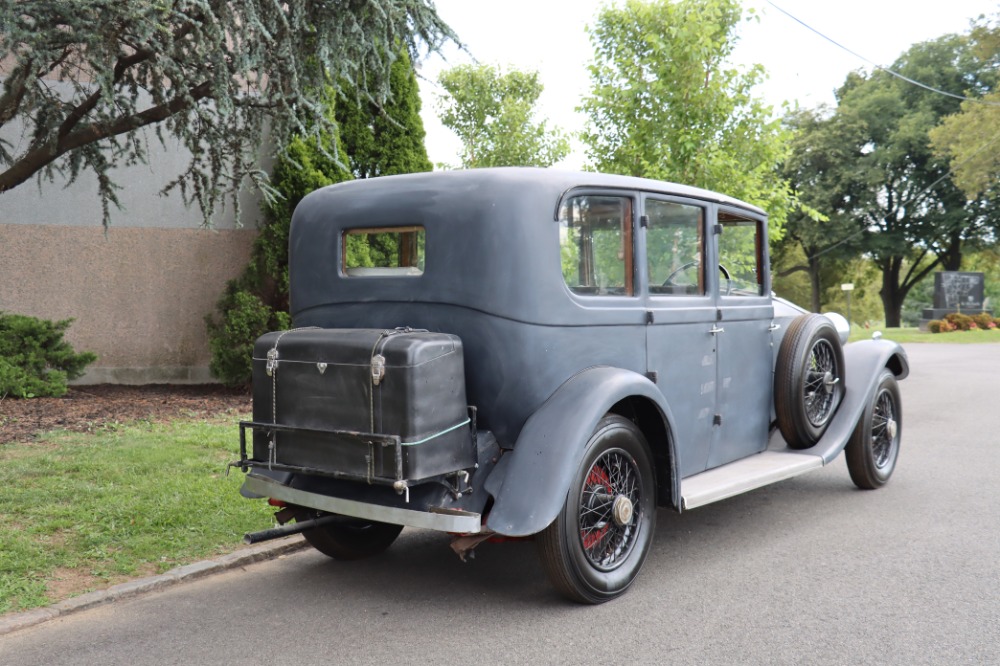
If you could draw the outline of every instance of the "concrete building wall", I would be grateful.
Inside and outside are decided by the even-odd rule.
[[[259,216],[259,202],[253,195],[244,194],[242,228],[235,224],[232,208],[220,212],[208,229],[197,208],[186,208],[177,193],[161,197],[160,190],[183,170],[188,157],[176,144],[162,148],[152,132],[146,132],[151,164],[114,170],[113,178],[122,188],[118,194],[124,210],[111,209],[112,225],[106,233],[102,226],[102,213],[94,176],[86,174],[67,188],[65,182],[25,183],[0,196],[0,310],[50,319],[75,318],[66,337],[76,349],[93,351],[99,358],[78,383],[198,383],[212,381],[208,368],[210,356],[204,317],[212,311],[227,281],[240,274],[248,262]],[[1,135],[16,148],[21,138],[16,128],[5,127]]]

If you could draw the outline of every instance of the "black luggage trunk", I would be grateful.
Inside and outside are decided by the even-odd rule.
[[[475,465],[473,426],[466,403],[462,341],[455,335],[408,330],[310,328],[265,334],[255,342],[253,361],[253,461],[259,465],[376,483],[417,482],[467,469]]]

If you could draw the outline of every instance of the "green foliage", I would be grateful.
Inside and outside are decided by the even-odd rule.
[[[236,414],[210,422],[180,420],[167,424],[130,425],[91,434],[50,434],[44,437],[45,445],[12,443],[0,447],[0,514],[0,541],[3,545],[0,561],[0,615],[60,601],[55,584],[69,572],[85,588],[102,588],[152,571],[160,572],[238,549],[245,532],[272,526],[271,509],[263,502],[248,501],[238,493],[242,475],[223,475],[224,464],[232,460],[232,436]]]
[[[20,398],[50,396],[59,397],[67,392],[67,381],[82,376],[87,365],[98,359],[95,354],[88,352],[76,353],[63,337],[73,320],[69,319],[56,322],[20,315],[0,312],[0,398],[9,395]]]
[[[930,135],[933,149],[938,156],[949,159],[955,183],[972,200],[985,194],[998,195],[997,184],[1000,180],[1000,92],[993,81],[993,90],[982,97],[962,102],[960,112],[944,118],[941,125],[931,130]],[[989,20],[981,18],[971,33],[972,51],[982,68],[996,70],[1000,62],[1000,18]]]
[[[504,74],[498,67],[487,65],[460,65],[442,72],[438,81],[446,93],[438,97],[438,111],[443,125],[454,131],[462,142],[462,168],[505,166],[532,166],[547,167],[565,158],[569,151],[569,140],[560,130],[548,128],[546,120],[536,120],[535,107],[543,90],[537,72],[512,69]]]
[[[404,51],[392,66],[390,76],[391,95],[381,106],[357,90],[352,97],[344,92],[335,107],[335,115],[351,172],[355,178],[362,178],[430,171],[434,168],[428,157],[424,143],[425,132],[420,114],[421,104],[416,75],[409,58]]]
[[[596,54],[590,67],[591,90],[580,108],[588,115],[588,125],[582,137],[594,170],[655,178],[717,190],[760,206],[770,213],[774,237],[778,237],[788,210],[797,205],[787,183],[776,170],[787,154],[789,134],[771,114],[771,109],[753,95],[753,88],[764,79],[764,69],[758,65],[744,71],[726,65],[736,43],[736,34],[743,15],[738,0],[628,0],[619,4],[604,6],[589,32]]]
[[[804,272],[808,277],[808,298],[800,302],[810,304],[813,311],[820,312],[827,304],[824,299],[825,288],[847,281],[843,279],[849,260],[857,255],[857,237],[853,219],[839,212],[841,201],[850,193],[842,190],[843,182],[851,175],[846,172],[858,145],[857,136],[862,132],[862,125],[854,120],[831,114],[827,108],[814,110],[795,110],[785,115],[784,124],[792,132],[791,151],[782,165],[782,171],[805,209],[791,211],[785,223],[785,235],[778,243],[772,243],[773,276],[784,278],[796,272]],[[822,213],[818,217],[812,211]]]
[[[824,209],[837,224],[841,239],[854,255],[868,255],[881,274],[880,295],[887,327],[899,327],[903,303],[910,291],[939,266],[956,271],[961,265],[963,251],[989,241],[1000,222],[1000,211],[983,200],[969,201],[953,183],[946,163],[932,154],[928,134],[941,118],[958,110],[958,100],[907,83],[881,69],[868,74],[852,73],[838,92],[838,104],[831,117],[818,119],[803,139],[800,154],[808,157],[797,185],[800,196]],[[894,63],[892,70],[941,90],[962,91],[972,88],[985,89],[996,75],[980,69],[965,37],[949,35],[913,46]]]
[[[956,312],[945,315],[944,320],[951,324],[954,329],[964,331],[968,331],[974,322],[973,318],[968,315]]]
[[[988,313],[982,312],[969,316],[979,329],[989,329],[994,320]]]
[[[112,167],[147,161],[146,139],[135,131],[149,125],[164,146],[172,136],[192,155],[187,168],[165,189],[179,188],[186,203],[197,202],[206,221],[226,196],[239,211],[238,189],[248,181],[263,184],[257,161],[266,136],[277,137],[279,154],[293,136],[307,136],[313,141],[336,130],[336,119],[324,112],[327,85],[339,92],[346,84],[380,104],[390,95],[391,66],[401,50],[414,58],[423,46],[435,50],[453,35],[428,0],[368,0],[362,3],[334,3],[311,0],[219,2],[185,0],[146,2],[24,0],[0,3],[0,56],[6,75],[0,97],[0,126],[17,119],[22,135],[0,145],[0,194],[37,175],[50,181],[60,172],[74,180],[85,170],[96,174],[107,226],[109,204],[118,205]]]
[[[290,328],[289,302],[288,245],[292,215],[299,202],[312,191],[357,177],[394,174],[431,168],[423,143],[424,131],[419,112],[419,100],[414,71],[406,54],[402,53],[393,66],[391,98],[381,107],[360,91],[326,88],[324,117],[330,126],[338,117],[341,130],[321,131],[318,136],[297,136],[289,140],[286,155],[275,163],[271,182],[277,196],[265,209],[265,220],[254,245],[250,264],[239,279],[231,282],[217,304],[217,317],[206,317],[212,353],[211,370],[216,377],[229,386],[248,385],[251,379],[253,341],[265,332]],[[348,264],[358,266],[388,265],[398,252],[396,234],[380,234],[371,238],[362,235],[348,237],[346,251]]]
[[[252,372],[252,354],[254,341],[268,331],[290,328],[290,317],[286,312],[278,311],[267,305],[253,292],[240,286],[239,281],[231,281],[216,308],[223,314],[219,322],[210,316],[206,316],[212,356],[210,367],[212,374],[225,384],[231,386],[247,385]]]

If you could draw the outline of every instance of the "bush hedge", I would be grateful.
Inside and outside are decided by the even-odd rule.
[[[11,396],[17,398],[48,397],[60,397],[68,391],[67,381],[82,376],[86,366],[98,359],[95,354],[88,352],[75,353],[73,347],[62,338],[73,320],[69,319],[55,322],[22,315],[0,312],[0,397]]]

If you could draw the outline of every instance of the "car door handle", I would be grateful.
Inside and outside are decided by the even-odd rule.
[[[768,332],[773,332],[780,329],[782,325],[778,324],[771,324],[768,328]]]
[[[724,333],[724,328],[722,327],[713,326],[713,327],[709,332],[714,335],[720,333]]]

